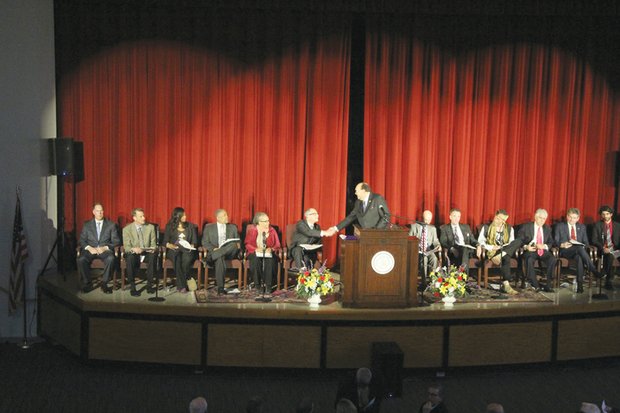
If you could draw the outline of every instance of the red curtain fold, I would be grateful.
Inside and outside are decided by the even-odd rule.
[[[614,181],[615,155],[620,143],[620,101],[605,79],[583,60],[557,46],[522,42],[494,43],[458,50],[430,40],[425,28],[411,23],[406,30],[390,30],[386,22],[379,19],[369,22],[366,50],[364,176],[375,191],[383,194],[395,215],[420,218],[424,209],[433,210],[436,222],[447,223],[450,207],[462,209],[462,221],[476,226],[490,219],[497,209],[506,208],[515,224],[531,220],[536,208],[547,208],[552,220],[561,220],[568,207],[579,207],[586,222],[596,221],[599,204],[612,204],[614,200]]]
[[[72,136],[84,142],[85,180],[77,186],[77,230],[84,220],[91,218],[91,204],[96,200],[103,203],[108,217],[122,224],[131,220],[130,211],[135,207],[143,207],[150,221],[164,225],[175,205],[184,207],[190,221],[202,226],[205,221],[214,221],[213,212],[222,207],[228,210],[231,221],[240,227],[259,211],[267,211],[273,224],[285,231],[286,225],[301,219],[303,210],[310,207],[318,208],[324,226],[333,225],[345,212],[348,117],[350,30],[345,20],[326,22],[320,19],[300,28],[286,22],[264,34],[264,46],[274,48],[255,60],[242,61],[230,53],[180,42],[138,41],[123,43],[90,57],[63,78],[59,88],[60,128],[61,136]],[[333,264],[336,255],[336,243],[328,243],[325,254]],[[278,35],[288,40],[268,45]]]

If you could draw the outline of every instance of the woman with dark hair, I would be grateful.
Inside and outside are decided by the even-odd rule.
[[[245,245],[250,265],[250,269],[254,282],[255,288],[260,288],[261,279],[265,284],[266,293],[270,293],[273,282],[273,274],[277,264],[276,252],[281,248],[279,239],[276,231],[269,223],[269,218],[267,214],[263,212],[259,212],[255,214],[253,221],[254,226],[248,226],[245,238]]]
[[[185,210],[180,207],[176,207],[173,211],[171,217],[166,226],[164,236],[164,243],[166,247],[166,257],[172,261],[176,277],[176,284],[177,290],[181,293],[187,293],[187,282],[190,276],[190,272],[196,257],[196,250],[195,248],[198,243],[197,226],[187,221]]]

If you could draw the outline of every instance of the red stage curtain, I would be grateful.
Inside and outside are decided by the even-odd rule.
[[[242,22],[212,15],[209,22],[200,22],[213,31],[205,46],[193,46],[186,42],[136,41],[122,43],[84,59],[61,79],[59,90],[60,134],[84,141],[85,181],[77,185],[77,233],[83,221],[91,218],[91,204],[96,200],[103,203],[108,217],[123,223],[131,221],[130,211],[135,207],[143,207],[149,221],[165,225],[174,206],[184,207],[190,221],[201,226],[207,219],[212,223],[215,209],[223,207],[239,228],[258,211],[265,211],[284,233],[287,224],[297,222],[306,208],[317,207],[324,227],[335,224],[345,213],[350,45],[350,28],[347,19],[321,16],[298,21],[262,16]],[[326,255],[332,264],[336,255],[336,244],[333,240],[326,248]],[[230,44],[237,40],[241,43],[234,50]]]
[[[491,219],[496,209],[503,208],[509,211],[513,225],[531,220],[536,208],[548,209],[551,220],[560,220],[568,207],[579,207],[587,223],[597,219],[599,204],[614,204],[614,155],[620,145],[620,101],[603,76],[599,75],[586,61],[556,46],[521,42],[500,42],[488,40],[475,47],[459,48],[450,47],[429,35],[434,29],[431,24],[406,23],[394,30],[394,20],[369,20],[366,52],[364,177],[375,191],[384,195],[394,215],[420,218],[423,209],[430,209],[439,223],[448,222],[449,209],[456,206],[462,210],[462,221],[476,225]],[[453,33],[470,30],[455,23]]]

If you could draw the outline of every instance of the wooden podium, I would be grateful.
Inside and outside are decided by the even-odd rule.
[[[356,240],[342,240],[340,253],[342,290],[342,305],[346,307],[369,308],[400,308],[418,305],[418,238],[410,237],[405,229],[363,229],[355,227]]]

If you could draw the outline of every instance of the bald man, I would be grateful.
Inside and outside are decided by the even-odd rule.
[[[437,253],[440,249],[440,242],[437,234],[437,230],[435,226],[431,224],[433,216],[432,212],[426,209],[423,213],[423,223],[416,223],[412,225],[408,235],[417,237],[419,240],[419,249],[420,257],[418,261],[422,278],[422,283],[425,287],[427,275],[432,271],[438,267],[438,260]]]

